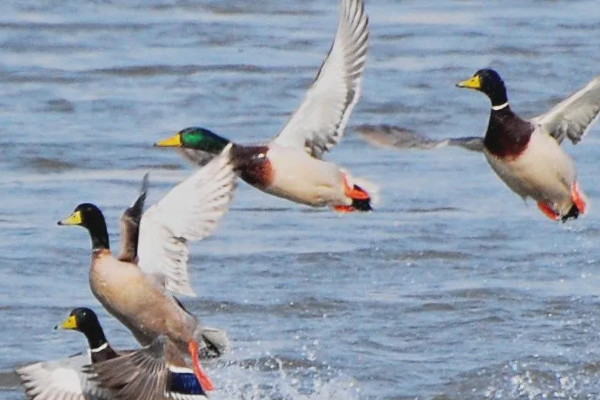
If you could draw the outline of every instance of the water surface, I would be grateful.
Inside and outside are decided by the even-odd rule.
[[[192,246],[191,275],[198,297],[183,301],[204,323],[228,330],[235,351],[206,367],[217,388],[212,399],[565,399],[600,399],[599,215],[592,202],[600,197],[596,175],[600,132],[597,125],[579,146],[564,145],[577,163],[581,184],[592,201],[589,215],[578,221],[560,226],[545,219],[532,204],[526,205],[494,176],[481,155],[450,148],[431,152],[397,152],[368,147],[350,130],[328,158],[381,185],[381,202],[373,213],[339,216],[327,210],[314,210],[263,194],[241,183],[231,210],[212,237]],[[1,2],[0,7],[0,186],[0,344],[0,398],[11,400],[25,398],[10,371],[16,366],[35,360],[64,357],[86,347],[81,335],[51,330],[73,306],[89,306],[97,310],[111,340],[119,349],[136,345],[128,333],[99,306],[88,289],[89,240],[84,230],[55,226],[80,202],[93,201],[105,211],[116,244],[119,214],[133,199],[144,171],[151,171],[150,202],[156,200],[191,171],[175,152],[151,148],[152,143],[186,126],[199,125],[246,144],[274,136],[298,104],[330,45],[337,19],[337,1],[200,1],[133,0],[125,2]],[[362,96],[349,123],[395,123],[439,138],[483,133],[489,106],[483,95],[454,88],[454,84],[485,65],[498,69],[506,80],[514,109],[526,116],[541,113],[600,73],[600,14],[596,1],[409,1],[367,0],[371,26],[371,43]]]

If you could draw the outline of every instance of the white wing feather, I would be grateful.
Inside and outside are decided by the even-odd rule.
[[[221,218],[226,212],[232,198],[235,175],[230,157],[230,145],[228,145],[221,154],[171,190],[165,197],[146,211],[141,220],[138,254],[139,258],[138,265],[146,273],[157,277],[159,282],[163,282],[166,289],[172,292],[192,296],[196,295],[189,283],[187,264],[189,253],[187,241],[200,241],[212,232]]]
[[[306,93],[304,100],[283,129],[273,140],[277,144],[305,150],[314,157],[319,158],[341,139],[350,114],[360,95],[362,76],[367,53],[368,29],[368,19],[364,11],[362,0],[341,0],[339,22],[334,42],[313,83]]]
[[[587,84],[586,86],[571,96],[567,98],[555,106],[548,112],[533,119],[532,122],[541,125],[545,132],[551,135],[560,143],[567,137],[575,144],[578,143],[587,132],[600,113],[600,75]]]

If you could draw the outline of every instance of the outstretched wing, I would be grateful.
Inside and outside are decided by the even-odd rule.
[[[548,112],[531,120],[535,124],[539,124],[543,127],[544,131],[552,136],[560,143],[567,137],[575,144],[578,143],[587,132],[600,113],[600,75],[591,81],[583,88],[555,106]]]
[[[438,140],[429,138],[411,130],[389,125],[360,125],[354,129],[368,142],[374,145],[384,147],[399,149],[431,149],[449,146],[455,146],[462,147],[466,149],[479,152],[483,151],[483,137],[462,137]]]
[[[135,399],[146,400],[169,398],[184,400],[206,400],[205,392],[197,380],[191,369],[187,368],[175,345],[164,336],[158,336],[150,345],[139,350],[117,358],[93,364],[88,367],[90,372],[94,374],[94,380],[99,382],[101,386],[110,389],[114,394],[116,399],[123,400]]]
[[[303,101],[281,132],[272,140],[277,144],[305,150],[314,157],[320,158],[324,152],[329,150],[341,139],[350,114],[360,95],[362,76],[367,53],[368,21],[362,0],[341,0],[339,23],[333,44],[312,85],[308,90]]]
[[[112,396],[108,390],[100,387],[83,371],[84,366],[90,363],[91,359],[87,354],[80,354],[68,358],[35,363],[15,369],[19,377],[28,399],[35,400],[84,400],[88,399],[101,400],[113,400]]]
[[[187,262],[189,253],[188,242],[201,240],[211,233],[227,210],[232,198],[232,193],[235,186],[235,176],[230,156],[231,145],[228,145],[221,154],[171,190],[165,197],[146,211],[142,217],[138,250],[139,259],[138,264],[145,273],[157,276],[168,291],[188,295],[194,295],[188,279]]]
[[[143,178],[140,190],[140,194],[132,206],[125,210],[120,219],[121,232],[120,237],[120,250],[118,258],[119,260],[127,262],[137,262],[137,252],[139,233],[139,227],[143,212],[144,204],[146,198],[148,186],[148,173],[146,173]]]

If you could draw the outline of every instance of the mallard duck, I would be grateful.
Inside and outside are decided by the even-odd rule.
[[[83,203],[77,206],[70,216],[60,221],[58,225],[77,225],[86,228],[90,234],[92,245],[92,257],[89,279],[92,292],[104,307],[130,330],[138,341],[145,346],[161,335],[165,335],[177,345],[181,351],[189,353],[195,374],[204,388],[211,390],[213,385],[201,369],[197,353],[209,342],[217,348],[228,348],[228,342],[224,334],[200,326],[196,318],[186,311],[172,293],[195,295],[190,285],[187,272],[188,240],[200,240],[210,234],[226,211],[231,200],[235,177],[228,147],[221,154],[204,167],[172,189],[163,199],[143,213],[140,225],[137,252],[138,262],[122,261],[111,254],[105,218],[99,208],[92,203]]]
[[[589,82],[585,87],[556,105],[546,113],[529,120],[524,120],[514,113],[510,107],[504,82],[495,70],[483,69],[476,72],[472,77],[457,84],[458,87],[478,90],[487,95],[491,102],[491,113],[485,137],[470,137],[439,140],[432,140],[398,127],[364,125],[356,128],[368,141],[385,146],[431,148],[454,145],[477,151],[483,151],[492,168],[508,187],[524,199],[531,197],[536,201],[539,208],[549,219],[564,221],[576,218],[586,210],[586,196],[579,187],[573,162],[559,145],[568,137],[574,145],[579,142],[600,114],[600,76]]]
[[[94,311],[88,308],[74,308],[63,323],[56,326],[55,329],[75,330],[84,334],[88,341],[89,348],[85,354],[77,354],[68,358],[31,364],[16,370],[29,400],[67,400],[100,399],[104,400],[123,399],[186,399],[205,400],[205,393],[192,371],[178,355],[175,347],[163,336],[158,337],[150,346],[136,351],[130,350],[122,352],[115,351],[109,343]],[[131,370],[111,368],[127,364],[127,360],[144,355],[151,351],[154,358],[151,363],[137,369],[136,374],[130,374]],[[123,376],[120,386],[116,387],[107,382],[103,376],[97,375],[95,369],[103,370],[102,365],[109,360],[113,360],[108,364],[113,375],[117,374]],[[138,389],[135,396],[126,396],[134,385]],[[151,386],[155,391],[148,390]]]
[[[329,206],[339,212],[362,211],[371,210],[371,196],[367,190],[370,183],[352,177],[347,171],[330,162],[323,161],[320,157],[341,139],[350,114],[360,95],[362,76],[367,53],[368,21],[362,0],[340,0],[340,17],[336,35],[331,48],[303,101],[280,133],[268,143],[250,146],[233,144],[232,153],[236,171],[242,179],[251,185],[267,193],[293,201],[315,207]],[[184,155],[193,162],[201,165],[214,154],[218,154],[230,141],[206,129],[193,127],[181,130],[172,137],[157,143],[160,147],[183,147]]]
[[[25,394],[29,400],[91,400],[113,400],[114,397],[109,390],[100,386],[92,380],[90,375],[84,372],[84,367],[90,363],[102,361],[118,356],[107,341],[103,330],[98,321],[96,314],[91,309],[79,308],[71,311],[68,317],[62,324],[57,325],[54,329],[73,329],[82,332],[87,338],[89,347],[86,353],[79,353],[67,358],[34,363],[15,369],[25,390]]]

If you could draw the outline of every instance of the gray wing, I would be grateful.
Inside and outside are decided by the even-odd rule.
[[[100,387],[83,371],[83,367],[92,361],[87,354],[80,354],[68,358],[35,363],[18,368],[15,371],[19,377],[28,399],[33,400],[110,400],[114,399],[108,390]]]
[[[125,210],[121,217],[120,223],[121,227],[119,260],[129,262],[137,262],[137,251],[139,235],[139,227],[143,211],[148,188],[148,179],[149,175],[147,172],[143,178],[141,185],[140,194],[132,206]]]
[[[365,14],[363,0],[341,0],[339,22],[334,42],[313,83],[306,93],[303,101],[283,129],[272,141],[278,144],[305,150],[314,157],[321,158],[323,153],[331,149],[341,138],[352,110],[360,95],[362,76],[367,53],[368,29],[368,18]]]
[[[113,391],[116,399],[123,400],[147,400],[166,399],[170,398],[184,400],[206,400],[203,390],[196,394],[182,393],[175,391],[171,392],[171,370],[177,370],[179,374],[184,373],[193,376],[193,371],[187,367],[176,346],[164,336],[159,336],[149,345],[137,351],[113,359],[90,365],[89,370],[94,373],[94,380],[98,381],[100,385]]]
[[[438,140],[429,138],[414,131],[396,126],[386,125],[361,125],[355,128],[356,132],[369,143],[378,146],[399,149],[431,149],[449,146],[458,146],[472,151],[483,152],[483,137],[463,137]]]
[[[551,135],[560,143],[567,137],[575,144],[578,143],[587,132],[600,113],[600,75],[591,81],[582,89],[567,98],[555,106],[548,112],[533,119],[532,123],[541,125],[545,132]]]

